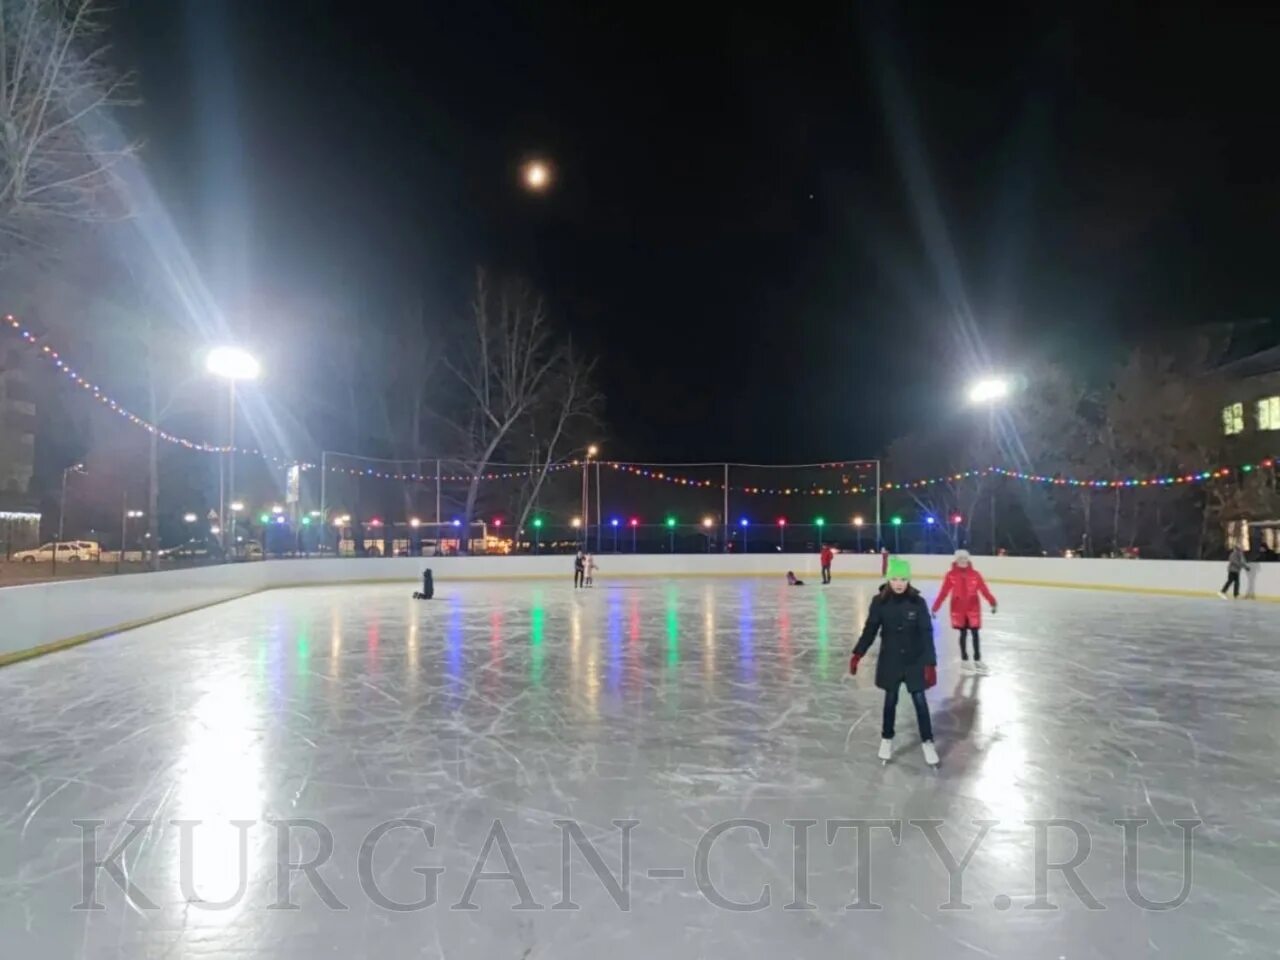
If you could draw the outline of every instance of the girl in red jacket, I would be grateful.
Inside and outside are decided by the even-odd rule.
[[[997,609],[996,599],[989,590],[982,575],[972,566],[969,551],[961,549],[956,551],[952,568],[945,576],[942,588],[932,606],[932,612],[935,616],[947,596],[951,596],[950,616],[953,628],[958,630],[963,669],[969,670],[969,660],[966,641],[968,632],[972,631],[975,670],[985,672],[981,659],[979,630],[981,626],[981,607],[979,598],[985,598],[994,614]]]

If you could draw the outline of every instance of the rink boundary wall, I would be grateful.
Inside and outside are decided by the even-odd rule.
[[[531,557],[415,558],[284,560],[0,587],[0,667],[269,590],[343,584],[403,583],[407,590],[420,582],[423,568],[432,568],[436,581],[561,579],[569,585],[572,558],[564,556]],[[1138,593],[1176,597],[1213,598],[1226,575],[1223,562],[995,557],[976,557],[975,563],[995,590],[1004,585]],[[599,575],[605,584],[611,579],[703,577],[781,577],[790,569],[810,583],[817,583],[820,569],[815,555],[653,555],[601,554]],[[835,559],[836,578],[879,579],[880,558],[871,554],[844,554]],[[911,556],[916,580],[937,581],[950,565],[950,556]],[[1280,566],[1261,566],[1257,583],[1258,600],[1280,603]]]

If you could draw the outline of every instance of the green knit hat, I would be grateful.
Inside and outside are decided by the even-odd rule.
[[[888,579],[896,579],[911,580],[911,567],[909,562],[905,557],[893,556],[889,558],[886,571]]]

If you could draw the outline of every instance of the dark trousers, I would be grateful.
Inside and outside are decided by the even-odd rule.
[[[884,704],[882,728],[882,738],[891,740],[895,734],[895,721],[900,685],[896,685],[891,689],[886,690]],[[932,741],[933,735],[929,710],[924,690],[910,694],[915,709],[921,738],[924,742]]]
[[[1227,580],[1222,589],[1221,592],[1225,594],[1229,588],[1233,588],[1233,596],[1238,598],[1240,589],[1240,571],[1229,571]]]
[[[584,586],[585,576],[584,570],[579,569],[575,569],[574,574],[574,587],[576,588]]]
[[[821,569],[822,578],[822,582],[826,584],[830,583],[832,578],[830,565],[823,565]]]
[[[967,627],[962,627],[959,632],[959,643],[963,662],[969,660],[967,649],[967,635],[970,630],[972,632],[974,660],[979,662],[981,659],[979,629],[975,627],[971,628]]]

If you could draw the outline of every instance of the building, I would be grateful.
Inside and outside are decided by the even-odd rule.
[[[1241,462],[1256,462],[1280,456],[1280,331],[1267,320],[1243,325],[1245,350],[1237,349],[1235,355],[1218,365],[1214,372],[1222,384],[1221,427],[1229,448],[1238,450]],[[1238,544],[1252,555],[1259,550],[1280,551],[1280,518],[1265,513],[1260,518],[1249,511],[1226,525],[1226,542]],[[1274,485],[1274,473],[1270,482]]]
[[[1227,384],[1226,402],[1222,409],[1223,434],[1231,438],[1255,435],[1264,442],[1274,438],[1273,447],[1280,448],[1280,344],[1220,366],[1217,372]],[[1274,449],[1272,453],[1280,453],[1280,449]]]
[[[11,498],[23,498],[29,494],[35,465],[36,406],[32,389],[22,365],[19,347],[10,345],[7,349],[0,349],[0,492]]]

